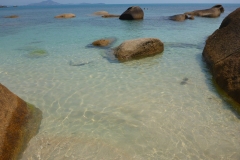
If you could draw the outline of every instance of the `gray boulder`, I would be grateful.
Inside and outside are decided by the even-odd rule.
[[[125,12],[120,15],[119,19],[124,20],[139,20],[144,18],[144,13],[142,9],[138,6],[131,6],[133,7],[129,7]]]

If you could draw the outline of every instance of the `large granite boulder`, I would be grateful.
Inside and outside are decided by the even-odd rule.
[[[120,15],[119,19],[124,20],[139,20],[144,18],[144,13],[142,9],[138,6],[131,6],[133,7],[129,7],[125,12]]]
[[[219,17],[221,14],[222,13],[224,12],[224,9],[222,5],[216,5],[211,8],[210,9],[198,10],[193,11],[184,13],[185,14],[195,16],[205,17],[214,18]]]
[[[23,151],[27,145],[27,144],[32,137],[37,134],[40,124],[42,118],[42,114],[40,110],[27,103],[14,94],[10,91],[4,86],[0,82],[0,160],[15,160],[20,158]]]
[[[72,18],[76,17],[76,15],[71,13],[66,13],[62,14],[55,16],[55,18]]]
[[[122,62],[134,59],[138,59],[140,58],[152,56],[160,53],[163,52],[164,48],[164,46],[162,42],[159,39],[155,38],[140,38],[138,39],[128,40],[124,42],[114,49],[114,54],[117,59]]]
[[[205,47],[203,51],[203,56],[212,71],[213,78],[220,87],[231,97],[239,103],[240,103],[240,35],[239,37],[240,29],[240,7],[226,17],[222,22],[219,28],[212,35],[208,37]]]

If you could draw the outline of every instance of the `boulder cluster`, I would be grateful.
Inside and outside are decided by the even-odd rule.
[[[212,35],[208,37],[203,53],[203,56],[210,68],[213,74],[213,78],[217,85],[221,88],[231,97],[237,102],[240,103],[240,39],[239,35],[240,31],[239,29],[240,23],[240,7],[224,19],[221,25]],[[141,38],[139,39],[129,40],[124,42],[117,47],[113,49],[113,53],[116,58],[121,62],[132,60],[155,55],[163,52],[164,48],[164,44],[158,39],[154,38]],[[170,20],[179,21],[183,21],[187,19],[193,20],[195,16],[213,18],[219,17],[224,11],[223,5],[216,5],[208,9],[198,10],[183,13],[183,14],[174,15],[169,17]],[[137,6],[132,6],[119,16],[119,19],[124,20],[140,20],[144,18],[144,14],[142,9]]]
[[[103,18],[107,18],[116,17],[120,19],[121,20],[142,20],[144,17],[144,13],[142,9],[138,6],[133,6],[131,7],[130,7],[120,15],[110,14],[106,11],[99,11],[94,13],[94,15],[102,16]]]
[[[231,97],[237,102],[240,103],[240,35],[239,37],[240,29],[240,8],[238,8],[224,19],[219,28],[211,35],[208,38],[204,49],[202,55],[212,72],[213,78],[217,85],[221,88]],[[42,117],[41,111],[24,101],[0,83],[0,159],[17,159],[20,155],[29,140],[37,133]],[[158,38],[140,38],[138,39],[128,40],[124,42],[117,47],[113,49],[113,55],[121,62],[152,56],[162,53],[164,50],[164,44]],[[216,5],[209,9],[191,11],[186,13],[172,16],[169,17],[170,20],[179,21],[183,21],[187,19],[194,19],[194,16],[207,17],[213,18],[218,17],[225,11],[222,5]],[[109,14],[108,12],[104,11],[95,12],[94,14],[105,18],[112,17],[119,17],[120,20],[142,20],[144,17],[144,12],[139,6],[132,6],[120,15]],[[114,38],[104,38],[92,42],[92,46],[103,47],[111,45],[116,39]],[[29,56],[34,57],[40,57],[46,55],[47,51],[42,50],[30,52]],[[55,18],[59,18],[63,19],[77,17],[71,13],[66,13],[55,16]],[[74,64],[70,63],[74,66],[79,66],[91,63],[89,62],[84,63]],[[17,18],[17,15],[6,16],[5,18]],[[181,84],[186,84],[188,79],[186,77]]]
[[[187,12],[183,13],[185,14],[180,14],[172,16],[169,17],[170,20],[177,21],[183,21],[187,19],[194,20],[194,16],[204,17],[215,18],[220,16],[224,11],[224,9],[222,5],[217,5],[213,6],[214,7],[208,9],[198,10]]]

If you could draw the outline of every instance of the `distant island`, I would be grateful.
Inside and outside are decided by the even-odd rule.
[[[57,2],[55,2],[51,0],[46,0],[38,3],[32,3],[28,5],[31,6],[47,6],[60,5],[64,5]],[[91,5],[92,3],[79,3],[81,4],[76,4],[79,5]],[[99,5],[103,5],[106,3],[93,3],[95,4]],[[77,5],[75,4],[66,4],[69,5]]]
[[[34,3],[28,4],[31,6],[45,6],[58,5],[62,5],[60,3],[52,1],[53,0],[45,0],[47,1],[43,1],[38,3]]]
[[[0,5],[0,8],[8,8],[9,6]],[[19,7],[15,5],[16,6],[10,6],[13,7]]]

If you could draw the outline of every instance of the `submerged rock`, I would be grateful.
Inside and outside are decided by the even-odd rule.
[[[108,15],[110,14],[106,11],[99,11],[92,13],[95,15],[101,16]]]
[[[164,48],[164,45],[159,39],[155,38],[138,38],[140,39],[135,39],[126,41],[114,49],[114,54],[119,61],[126,61],[134,59],[138,59],[140,58],[152,56],[163,52]]]
[[[138,6],[131,6],[133,7],[129,7],[125,12],[120,15],[119,19],[124,20],[140,20],[144,18],[144,13],[142,9]]]
[[[180,84],[183,85],[187,84],[187,83],[189,79],[185,77],[185,79],[184,77]]]
[[[18,18],[20,16],[16,15],[11,15],[9,16],[4,17],[6,18]]]
[[[74,62],[71,60],[70,59],[69,65],[72,66],[83,66],[89,64],[94,62],[92,61],[82,61]]]
[[[216,5],[211,8],[210,9],[198,10],[193,11],[184,13],[185,14],[193,16],[207,17],[211,18],[215,18],[220,16],[222,12],[223,14],[224,10],[224,9],[222,5]]]
[[[213,78],[218,86],[223,89],[226,93],[236,101],[240,104],[240,38],[239,34],[240,18],[240,7],[233,12],[228,15],[222,22],[219,28],[206,40],[206,44],[202,54],[206,62],[210,68],[213,74]]]
[[[27,57],[32,58],[37,58],[44,57],[48,55],[48,52],[46,50],[38,49],[36,50],[30,51],[27,55]]]
[[[31,105],[27,103],[14,94],[4,86],[0,82],[0,156],[2,160],[15,160],[20,158],[22,153],[27,145],[31,138],[37,134],[41,122],[42,116],[42,112],[38,109]]]
[[[76,15],[71,13],[63,13],[65,14],[61,14],[54,17],[55,18],[72,18],[76,17]]]
[[[106,18],[116,18],[121,16],[119,15],[107,14],[109,15],[104,15],[101,17]]]

